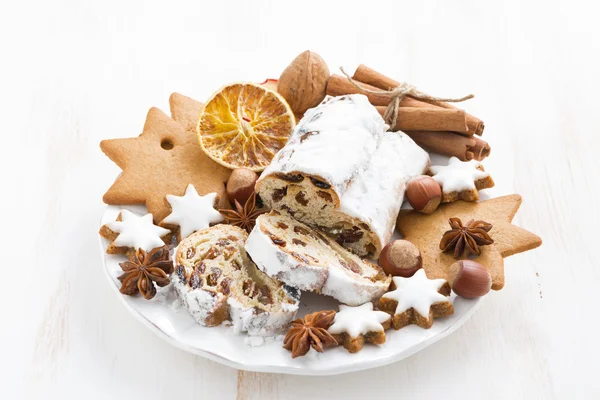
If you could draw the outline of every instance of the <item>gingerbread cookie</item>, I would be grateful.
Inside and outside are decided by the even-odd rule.
[[[115,221],[110,222],[102,226],[99,233],[102,237],[111,241],[107,248],[107,254],[130,254],[134,251],[140,249],[148,253],[154,249],[165,245],[168,241],[167,239],[171,232],[167,229],[154,225],[151,213],[141,216],[126,210],[122,210]]]
[[[437,181],[442,187],[442,202],[452,202],[458,200],[473,201],[477,201],[479,197],[478,191],[482,189],[494,187],[494,182],[489,173],[485,172],[481,162],[474,160],[464,162],[455,157],[451,157],[447,166],[431,166],[430,171],[433,175],[433,179]]]
[[[217,197],[217,193],[209,193],[204,196],[200,196],[193,185],[189,184],[183,196],[166,195],[167,200],[171,206],[171,213],[159,225],[171,228],[179,227],[178,234],[178,241],[180,241],[188,236],[193,232],[208,228],[212,224],[220,222],[224,220],[222,216],[213,206]]]
[[[428,279],[423,269],[416,272],[413,276],[408,278],[400,277],[393,277],[392,290],[381,297],[378,308],[392,315],[392,327],[397,330],[410,324],[415,324],[428,330],[433,324],[433,318],[454,314],[453,304],[447,299],[450,294],[450,287],[447,281],[443,279]]]
[[[173,94],[171,103],[172,113],[181,120],[176,122],[157,108],[153,108],[148,112],[143,131],[138,137],[106,140],[100,143],[101,150],[124,171],[102,198],[106,204],[145,204],[157,223],[161,221],[172,211],[166,198],[167,194],[178,196],[183,195],[188,185],[192,183],[201,195],[214,192],[218,194],[220,208],[230,208],[225,195],[225,183],[229,175],[230,171],[211,160],[201,149],[194,131],[189,129],[191,122],[192,108],[200,109],[199,103],[180,95]]]
[[[382,344],[386,342],[385,329],[389,329],[391,317],[383,311],[377,311],[373,309],[373,304],[369,302],[360,306],[354,307],[343,305],[339,305],[339,310],[335,316],[333,324],[329,327],[328,332],[333,335],[338,344],[342,344],[351,354],[361,350],[365,342],[377,344]]]
[[[492,278],[492,289],[499,290],[504,286],[504,265],[503,258],[515,254],[539,247],[543,241],[536,235],[510,223],[520,206],[522,200],[520,195],[514,194],[476,203],[460,201],[441,205],[434,213],[427,215],[413,211],[401,211],[397,221],[397,228],[404,237],[416,245],[421,251],[423,266],[428,277],[433,279],[438,278],[449,280],[448,269],[455,261],[452,252],[444,253],[440,248],[440,242],[448,227],[449,218],[459,218],[464,221],[479,220],[489,223],[492,227],[488,233],[495,243],[480,248],[480,255],[474,260],[486,266]]]

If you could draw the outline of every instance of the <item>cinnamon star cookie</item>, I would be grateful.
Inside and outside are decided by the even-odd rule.
[[[428,278],[433,279],[441,278],[448,280],[448,272],[450,265],[456,261],[452,254],[445,253],[439,248],[441,239],[448,228],[448,222],[450,218],[459,218],[464,221],[475,220],[482,220],[492,225],[489,235],[495,243],[481,248],[481,254],[473,260],[486,266],[492,278],[492,289],[499,290],[504,286],[504,265],[503,258],[539,247],[543,241],[536,235],[510,223],[521,205],[522,199],[520,195],[514,194],[483,201],[478,203],[461,201],[443,204],[432,214],[427,215],[413,211],[401,211],[397,221],[397,228],[405,239],[415,244],[421,251],[423,266]]]
[[[393,277],[393,289],[383,295],[379,302],[379,309],[392,315],[392,327],[397,330],[410,324],[415,324],[423,328],[428,329],[432,326],[434,318],[454,314],[454,308],[448,297],[451,291],[448,282],[443,279],[428,279],[424,270],[420,269],[411,277]]]
[[[182,196],[189,184],[193,184],[201,196],[215,191],[219,197],[217,208],[229,208],[225,193],[225,183],[231,171],[213,161],[202,151],[195,132],[194,124],[202,106],[199,102],[178,94],[173,94],[170,100],[173,119],[157,108],[150,108],[142,133],[138,137],[106,140],[100,143],[101,150],[123,170],[121,174],[102,198],[106,204],[145,204],[154,217],[154,222],[159,222],[171,213],[171,207],[166,198],[167,194]]]

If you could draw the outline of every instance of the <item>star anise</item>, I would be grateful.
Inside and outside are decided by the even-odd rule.
[[[283,343],[284,348],[292,351],[292,358],[294,358],[305,355],[311,347],[319,352],[323,352],[323,346],[336,345],[338,344],[335,339],[327,330],[332,324],[336,313],[332,310],[327,311],[321,311],[306,315],[304,318],[300,318],[293,321],[292,326],[285,336]]]
[[[463,226],[462,221],[458,218],[450,218],[449,223],[452,229],[444,233],[439,246],[443,252],[447,252],[454,250],[453,255],[455,259],[459,259],[466,250],[466,257],[472,254],[479,256],[481,252],[479,246],[489,245],[495,243],[488,233],[492,229],[492,225],[486,222],[478,220],[478,221],[471,220]]]
[[[218,210],[225,219],[227,223],[244,229],[249,233],[254,227],[256,222],[256,218],[267,211],[263,209],[257,209],[256,202],[256,194],[253,193],[246,202],[243,208],[238,201],[234,199],[235,210],[220,209]]]
[[[153,298],[157,292],[154,283],[161,287],[168,285],[170,281],[168,274],[173,273],[173,265],[170,259],[169,249],[165,246],[154,249],[147,253],[139,248],[129,260],[119,264],[124,273],[118,277],[122,284],[120,291],[123,294],[133,296],[140,292],[146,300]]]

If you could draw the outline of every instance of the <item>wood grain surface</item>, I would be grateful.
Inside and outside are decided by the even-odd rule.
[[[360,398],[533,399],[600,399],[598,289],[600,285],[598,230],[600,115],[600,40],[596,1],[456,1],[406,2],[394,1],[328,2],[234,1],[41,1],[4,2],[0,16],[0,96],[2,151],[3,268],[0,340],[0,397],[7,399],[306,399]],[[473,317],[455,334],[401,362],[373,370],[332,377],[302,377],[238,371],[186,353],[164,343],[129,315],[104,281],[98,245],[97,224],[104,207],[100,198],[120,171],[99,151],[98,142],[106,138],[135,136],[141,132],[147,110],[154,105],[168,112],[168,96],[175,91],[203,100],[224,83],[239,80],[257,81],[277,76],[289,61],[306,48],[321,54],[332,70],[364,63],[437,96],[458,96],[473,92],[477,97],[464,106],[487,123],[484,137],[492,146],[492,155],[485,161],[500,194],[521,193],[525,201],[514,222],[542,236],[545,244],[540,249],[506,259],[506,288],[489,296]]]

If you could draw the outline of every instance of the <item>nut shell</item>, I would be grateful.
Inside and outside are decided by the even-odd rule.
[[[409,203],[415,210],[425,214],[430,214],[435,211],[441,202],[442,196],[441,186],[433,178],[429,176],[422,175],[413,179],[408,182],[405,193],[407,199]]]
[[[383,268],[386,273],[394,276],[411,277],[416,271],[422,267],[422,258],[419,249],[411,242],[404,240],[396,240],[387,244],[382,251],[379,260],[379,265]]]
[[[465,298],[477,298],[485,295],[490,291],[492,283],[491,276],[486,267],[472,260],[461,260],[451,264],[449,271],[449,282],[453,291],[458,295]]]
[[[255,190],[255,183],[259,176],[252,170],[244,168],[239,168],[233,170],[226,184],[226,193],[229,201],[233,203],[235,199],[243,206]]]
[[[301,117],[308,109],[316,106],[325,98],[327,82],[329,78],[330,74],[328,67],[324,60],[316,53],[307,50],[296,57],[288,67],[284,70],[279,79],[278,83],[277,90],[286,100],[295,114],[297,118]]]

